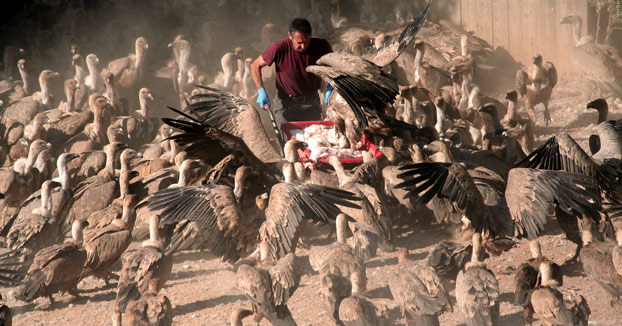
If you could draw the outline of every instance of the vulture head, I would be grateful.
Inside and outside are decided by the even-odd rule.
[[[88,54],[86,58],[86,62],[88,66],[95,66],[99,65],[100,62],[98,57],[94,54]]]
[[[506,99],[511,102],[517,102],[518,96],[518,94],[516,90],[511,90],[507,92],[506,91],[505,99]]]
[[[538,65],[538,66],[542,64],[542,56],[539,54],[535,54],[537,55],[534,55],[532,59],[533,59],[533,64]]]

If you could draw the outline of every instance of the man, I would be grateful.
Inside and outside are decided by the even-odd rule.
[[[309,21],[303,18],[296,18],[289,25],[288,37],[274,42],[254,61],[251,67],[252,76],[258,93],[257,102],[261,108],[266,109],[272,107],[278,127],[283,123],[290,121],[321,120],[321,109],[319,97],[317,93],[321,83],[321,79],[311,73],[307,73],[305,68],[310,65],[314,65],[319,58],[332,51],[330,44],[324,39],[311,37],[312,30]],[[272,105],[267,95],[262,81],[261,68],[275,63],[277,93]],[[325,104],[333,89],[328,85]]]

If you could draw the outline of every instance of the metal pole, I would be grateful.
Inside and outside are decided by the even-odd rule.
[[[277,137],[277,140],[279,144],[279,151],[282,157],[284,158],[284,154],[283,150],[285,141],[282,138],[282,136],[280,128],[277,124],[273,113],[271,108],[269,107],[266,108],[268,112],[275,132]]]

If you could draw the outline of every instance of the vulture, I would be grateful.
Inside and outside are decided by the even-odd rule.
[[[611,297],[611,305],[619,304],[622,297],[622,275],[617,271],[612,258],[612,253],[616,247],[616,243],[612,241],[601,241],[595,235],[595,230],[592,228],[585,228],[581,233],[584,248],[580,253],[580,260],[583,267],[584,273],[598,283]]]
[[[112,73],[115,77],[115,84],[118,88],[121,94],[121,97],[132,98],[139,86],[140,82],[144,76],[146,64],[145,63],[145,58],[148,47],[147,40],[143,37],[138,37],[135,42],[135,54],[131,54],[125,57],[119,58],[108,63],[107,73]]]
[[[87,223],[83,221],[75,221],[72,226],[72,238],[66,240],[62,243],[49,246],[40,250],[35,256],[29,270],[23,286],[17,291],[16,298],[23,301],[30,302],[39,297],[48,297],[51,306],[54,302],[52,295],[57,292],[68,292],[75,297],[78,297],[77,286],[80,280],[80,275],[87,257],[86,251],[82,245],[82,230]]]
[[[622,124],[614,120],[609,120],[597,125],[600,148],[597,153],[590,157],[567,133],[560,133],[550,138],[515,166],[551,170],[557,170],[588,175],[596,179],[601,192],[605,198],[612,202],[620,202],[622,198],[622,190],[618,181],[622,173],[620,169],[622,155],[620,134]]]
[[[605,99],[601,98],[596,99],[590,102],[586,105],[587,109],[592,109],[597,111],[598,113],[598,117],[597,124],[601,124],[607,120],[608,114],[609,109],[608,104]],[[592,140],[590,139],[591,140],[590,145],[590,149],[592,153],[593,154],[597,152],[597,150],[593,150]]]
[[[350,295],[352,287],[349,280],[341,275],[331,274],[322,275],[319,293],[325,308],[330,314],[336,325],[353,326],[366,325],[371,325],[386,326],[390,325],[389,310],[389,306],[384,299],[370,299],[364,296],[358,295]]]
[[[531,294],[531,305],[533,306],[536,316],[544,322],[544,325],[568,325],[587,326],[589,317],[591,311],[585,298],[574,291],[566,291],[562,292],[556,288],[561,286],[553,277],[553,269],[550,262],[539,262],[539,270],[540,284]]]
[[[162,225],[179,223],[183,218],[195,223],[199,230],[207,236],[207,245],[215,255],[220,256],[225,261],[233,263],[254,251],[259,241],[268,241],[270,258],[277,259],[295,250],[298,237],[297,229],[303,218],[311,219],[322,223],[333,223],[340,210],[336,205],[358,207],[353,201],[358,200],[352,193],[322,186],[296,183],[278,183],[271,188],[267,206],[259,208],[256,215],[265,216],[265,219],[244,214],[232,188],[224,185],[211,184],[200,186],[178,187],[160,190],[145,200],[153,211],[161,211]]]
[[[479,233],[473,234],[473,250],[471,262],[467,263],[457,276],[455,294],[457,303],[457,307],[464,319],[467,326],[486,325],[490,326],[497,325],[499,314],[500,294],[498,281],[492,271],[487,268],[485,263],[481,261],[483,252],[481,244],[481,237]]]
[[[393,274],[389,281],[390,290],[394,298],[400,306],[403,315],[409,322],[418,325],[439,325],[438,315],[446,311],[452,312],[453,310],[449,299],[449,295],[442,282],[439,276],[432,267],[422,264],[416,263],[408,258],[408,251],[405,247],[398,250],[398,263],[399,267],[397,273]]]
[[[582,24],[581,16],[577,15],[570,15],[560,19],[560,24],[571,24],[575,46],[569,53],[573,66],[578,72],[580,78],[586,80],[604,96],[618,96],[622,90],[622,57],[617,49],[611,45],[597,43],[592,36],[581,36]]]
[[[228,92],[209,87],[198,86],[207,92],[194,95],[192,98],[198,101],[187,106],[185,110],[193,113],[197,116],[199,121],[242,139],[253,155],[260,159],[263,163],[281,161],[281,156],[271,143],[263,127],[258,111],[245,100]],[[181,142],[182,146],[187,142]]]
[[[149,230],[150,238],[142,242],[141,246],[137,249],[125,251],[121,256],[122,266],[120,276],[116,291],[116,299],[113,307],[112,322],[114,326],[122,326],[122,313],[127,312],[127,308],[131,307],[130,303],[140,299],[150,293],[157,294],[168,280],[172,271],[173,259],[173,255],[177,249],[174,245],[165,249],[164,243],[159,237],[158,230],[160,218],[156,215],[152,215],[149,222]]]
[[[370,53],[365,53],[362,57],[345,53],[329,53],[317,60],[316,64],[307,67],[306,71],[315,74],[333,87],[337,93],[329,99],[329,110],[328,114],[339,132],[344,133],[354,148],[360,140],[364,130],[377,130],[386,126],[415,131],[419,131],[416,127],[395,119],[395,113],[386,111],[399,93],[397,81],[384,72],[382,68],[392,63],[400,55],[402,51],[412,43],[416,34],[422,26],[433,2],[431,0],[421,14],[403,30],[401,34],[387,38]]]
[[[242,197],[240,189],[232,189],[227,185],[209,184],[201,186],[179,187],[162,190],[146,199],[150,209],[156,211],[163,209],[161,213],[163,225],[175,224],[185,219],[195,223],[200,231],[210,235],[208,239],[208,246],[215,254],[232,263],[245,256],[255,247],[259,239],[268,241],[271,258],[276,260],[295,250],[298,236],[297,228],[304,217],[322,223],[334,223],[336,217],[341,210],[337,205],[359,208],[353,201],[361,200],[350,192],[322,186],[290,182],[278,183],[281,172],[273,162],[265,163],[246,145],[245,140],[215,126],[217,124],[233,132],[239,125],[219,120],[232,118],[229,110],[224,108],[202,118],[196,118],[172,108],[187,120],[163,118],[163,122],[171,126],[180,129],[184,132],[169,138],[186,147],[185,151],[192,157],[198,158],[213,166],[218,166],[224,158],[227,165],[235,168],[244,167],[249,168],[262,179],[261,185],[267,186],[269,200],[266,206],[259,209],[256,213],[260,218],[243,213],[242,204],[237,200]],[[194,116],[200,114],[200,108],[189,109]],[[224,93],[215,99],[219,101],[225,99]],[[210,109],[208,104],[204,108]]]
[[[236,273],[237,286],[246,296],[252,303],[253,311],[256,316],[255,320],[258,321],[264,316],[272,325],[295,326],[296,324],[287,305],[287,302],[299,285],[301,273],[295,265],[295,254],[289,253],[277,261],[273,264],[260,268],[243,263],[238,266]]]
[[[521,96],[524,100],[526,109],[530,117],[530,121],[535,121],[534,110],[535,105],[542,103],[544,106],[544,120],[547,127],[551,120],[548,105],[552,92],[558,80],[557,71],[553,63],[547,62],[543,64],[541,54],[536,54],[533,58],[533,66],[526,73],[523,69],[519,69],[516,74],[516,86]]]
[[[532,257],[526,262],[519,265],[514,274],[514,304],[523,307],[523,314],[526,324],[531,324],[533,321],[533,316],[534,312],[533,307],[530,301],[530,295],[539,283],[538,279],[538,275],[541,264],[545,263],[550,265],[551,275],[547,277],[552,281],[555,281],[558,286],[563,286],[563,273],[560,266],[553,262],[542,256],[540,243],[536,240],[532,240],[529,244]]]
[[[400,167],[404,172],[397,176],[407,180],[395,186],[409,190],[406,196],[419,196],[418,201],[426,203],[436,196],[449,199],[457,210],[465,216],[475,232],[484,232],[491,239],[500,236],[515,236],[533,239],[542,231],[547,221],[548,213],[555,203],[557,219],[571,241],[578,243],[577,256],[580,249],[580,236],[578,232],[577,218],[584,218],[597,224],[600,218],[601,207],[595,180],[589,176],[561,171],[539,170],[524,168],[515,168],[510,170],[504,198],[499,198],[495,205],[487,205],[472,177],[460,163],[419,163]]]
[[[125,214],[117,214],[108,225],[96,228],[85,233],[85,239],[84,246],[87,252],[87,258],[81,278],[91,275],[104,280],[107,286],[111,267],[121,256],[128,247],[132,239],[132,230],[135,220],[135,214],[125,213],[133,208],[133,204],[137,201],[134,195],[128,195],[124,200],[123,210]],[[126,220],[121,218],[126,216]],[[125,207],[130,206],[130,208]]]

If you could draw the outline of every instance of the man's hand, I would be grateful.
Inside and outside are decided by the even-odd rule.
[[[327,84],[327,89],[325,95],[324,101],[325,107],[328,107],[328,102],[331,95],[333,91],[333,86],[331,84]]]
[[[256,102],[259,104],[260,108],[262,108],[265,110],[266,110],[270,107],[271,103],[270,102],[267,94],[265,88],[260,88],[259,90],[258,88],[257,94],[258,94]]]

